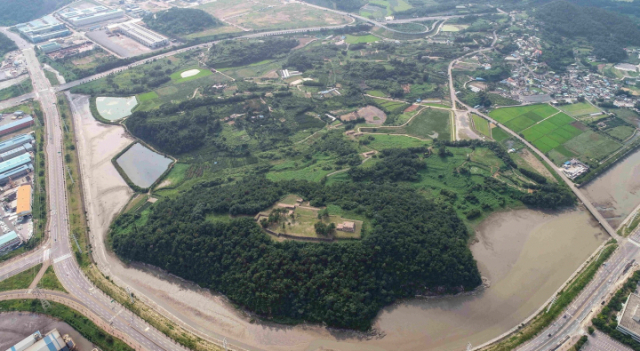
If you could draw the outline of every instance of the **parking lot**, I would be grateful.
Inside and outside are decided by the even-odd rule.
[[[596,330],[593,335],[589,336],[588,342],[583,346],[581,350],[588,351],[632,351],[632,349],[624,345],[613,339],[607,335],[602,333]]]

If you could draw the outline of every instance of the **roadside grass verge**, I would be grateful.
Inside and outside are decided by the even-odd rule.
[[[521,328],[510,336],[492,345],[488,346],[482,350],[501,351],[514,350],[520,345],[533,338],[562,314],[565,309],[579,294],[584,288],[593,278],[600,267],[611,255],[617,247],[617,244],[609,244],[602,249],[602,253],[589,263],[556,297],[555,303],[547,310],[545,309],[532,319],[528,324]]]
[[[108,278],[103,275],[95,265],[91,265],[83,270],[86,275],[97,287],[116,301],[143,319],[152,326],[160,331],[180,344],[192,350],[199,351],[222,351],[222,348],[208,341],[194,335],[190,332],[157,312],[153,309],[140,301],[136,299],[131,303],[129,294]]]
[[[77,146],[75,142],[75,128],[71,112],[69,108],[69,103],[63,93],[58,94],[58,107],[63,124],[63,137],[66,189],[69,212],[70,244],[73,250],[78,263],[81,267],[88,265],[91,261],[89,253],[91,249],[88,237],[87,226],[85,215],[81,182],[79,160],[77,152]]]
[[[66,293],[67,292],[62,285],[55,274],[53,266],[49,266],[42,277],[37,286],[41,289],[61,291]]]
[[[50,316],[63,321],[71,326],[84,337],[104,351],[133,351],[134,349],[130,347],[122,341],[112,336],[99,327],[86,317],[76,310],[59,303],[50,301],[50,307],[45,311],[42,307],[41,303],[36,299],[27,300],[23,299],[15,300],[0,301],[0,312],[15,311],[20,311],[37,313]]]
[[[33,91],[32,81],[29,79],[17,84],[0,90],[0,101],[8,99],[22,95]]]
[[[44,70],[44,73],[46,77],[50,82],[52,86],[55,86],[60,84],[60,83],[55,73],[52,72],[47,70]]]
[[[19,273],[0,282],[0,291],[6,291],[24,289],[28,288],[31,283],[34,279],[41,268],[43,264],[39,264],[30,268],[23,272]]]

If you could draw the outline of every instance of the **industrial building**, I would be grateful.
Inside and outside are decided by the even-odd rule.
[[[25,23],[16,25],[15,28],[22,34],[34,43],[42,42],[54,38],[71,35],[71,33],[62,22],[59,21],[50,14],[39,19]]]
[[[76,27],[83,26],[114,19],[120,18],[124,16],[124,11],[120,9],[113,9],[103,6],[96,6],[91,8],[79,9],[70,7],[58,13],[59,16],[72,25]]]
[[[0,255],[4,254],[17,248],[22,244],[22,241],[18,235],[13,231],[8,233],[0,236]]]
[[[70,351],[74,350],[76,345],[71,337],[66,334],[62,336],[57,329],[54,329],[43,336],[39,331],[34,333],[7,350],[8,351]]]
[[[34,120],[31,116],[27,115],[26,117],[0,126],[0,136],[4,135],[9,134],[16,131],[34,125]]]
[[[158,48],[169,44],[169,39],[142,26],[135,22],[127,22],[108,26],[109,31],[121,33],[129,37],[150,48]]]
[[[633,338],[636,342],[640,342],[640,297],[632,292],[628,297],[618,321],[618,325],[616,329],[622,333],[628,335]]]
[[[28,154],[24,154],[6,161],[0,162],[0,174],[10,171],[18,167],[25,165],[30,164],[32,160],[30,155]]]
[[[23,134],[15,136],[11,139],[1,142],[0,143],[0,154],[5,152],[27,144],[31,146],[34,140],[33,136],[30,134]]]
[[[16,179],[29,174],[29,173],[33,172],[33,167],[31,164],[27,164],[15,168],[9,171],[0,174],[0,185],[4,185],[8,182],[13,179]]]
[[[27,185],[22,185],[18,188],[17,193],[17,200],[16,215],[20,218],[31,215],[32,213],[32,189],[31,185],[25,184]]]

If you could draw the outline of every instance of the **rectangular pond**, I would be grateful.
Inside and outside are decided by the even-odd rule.
[[[148,188],[164,173],[171,163],[171,159],[159,154],[140,144],[136,143],[116,160],[118,164],[134,184],[142,188]]]
[[[136,97],[132,96],[133,97],[96,97],[96,106],[99,113],[102,117],[108,120],[113,121],[129,116],[138,103]]]

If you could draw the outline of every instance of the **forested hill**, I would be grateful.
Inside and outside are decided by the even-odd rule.
[[[0,33],[0,60],[2,60],[4,56],[5,55],[9,52],[18,49],[17,45],[10,39],[5,35],[2,33]]]
[[[265,317],[281,321],[306,321],[326,324],[330,326],[363,330],[368,329],[381,308],[399,299],[425,292],[425,288],[438,289],[442,292],[476,288],[481,282],[479,271],[467,245],[468,233],[465,226],[448,205],[438,204],[416,195],[414,190],[394,185],[344,183],[328,186],[302,181],[271,182],[263,178],[255,178],[235,184],[223,186],[201,184],[176,198],[159,200],[151,209],[150,213],[121,215],[115,222],[111,233],[114,251],[126,259],[148,263],[226,295],[234,302]],[[284,195],[290,193],[298,194],[311,201],[312,205],[336,204],[347,210],[352,210],[371,219],[372,227],[361,241],[337,244],[292,242],[275,242],[249,217],[220,222],[206,221],[208,214],[252,215],[270,206]]]
[[[50,13],[63,6],[71,2],[73,0],[0,0],[0,26],[9,26],[29,21],[43,16]]]
[[[144,21],[148,27],[163,34],[172,35],[183,35],[197,32],[220,25],[220,22],[205,11],[199,9],[181,8],[174,7],[167,10],[158,12],[144,17]]]
[[[626,54],[623,48],[627,45],[640,45],[640,29],[634,21],[622,15],[599,8],[581,6],[565,1],[553,1],[539,7],[535,12],[535,16],[541,23],[541,29],[548,39],[556,43],[561,43],[562,36],[574,39],[583,38],[594,47],[593,54],[606,59],[611,62],[618,62],[626,58]]]

